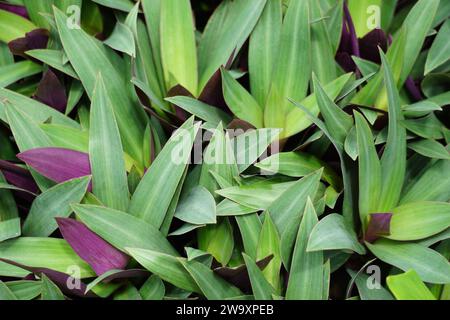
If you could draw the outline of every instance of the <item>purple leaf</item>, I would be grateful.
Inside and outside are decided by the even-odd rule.
[[[89,229],[82,223],[73,219],[67,218],[55,218],[58,224],[60,231],[64,238],[78,255],[90,265],[96,273],[99,276],[112,269],[123,269],[126,267],[129,260],[128,256],[111,245]]]
[[[412,98],[415,102],[423,100],[423,96],[420,89],[419,88],[416,84],[412,77],[410,77],[412,76],[408,77],[405,83],[405,87],[408,92]]]
[[[390,235],[390,222],[392,217],[392,213],[374,213],[370,215],[370,219],[365,236],[365,241],[372,243],[377,240],[380,236],[385,235]]]
[[[378,48],[379,46],[385,53],[388,48],[388,38],[382,29],[374,29],[363,37],[362,39],[359,39],[359,45],[360,49],[361,57],[365,59],[376,63],[381,65],[381,60]]]
[[[344,8],[345,20],[347,24],[349,30],[350,36],[350,40],[352,51],[352,55],[359,57],[360,57],[360,53],[359,44],[356,32],[352,18],[348,7],[346,2],[344,0]]]
[[[64,294],[80,297],[96,297],[98,296],[91,292],[85,293],[87,286],[82,282],[77,279],[75,279],[69,275],[61,272],[46,268],[36,267],[31,267],[6,259],[0,258],[0,261],[13,265],[28,271],[36,275],[44,274],[58,286]],[[30,280],[34,280],[28,275],[25,279]]]
[[[25,53],[26,51],[36,49],[46,49],[49,37],[49,33],[48,30],[40,28],[42,29],[36,29],[27,33],[26,33],[25,37],[16,39],[9,42],[8,45],[11,52],[15,55],[23,56],[24,57],[29,57]]]
[[[34,97],[37,100],[52,107],[57,110],[63,113],[65,111],[67,103],[67,97],[64,85],[60,82],[58,78],[52,70],[48,70],[44,75],[38,86],[37,91]]]
[[[34,194],[36,194],[40,191],[29,171],[25,169],[10,162],[4,160],[0,160],[0,170],[3,174],[8,183],[17,187],[28,191]],[[31,195],[26,194],[28,198]]]
[[[24,6],[14,5],[6,3],[0,3],[0,9],[16,14],[23,17],[27,19],[29,18],[26,8]]]
[[[42,175],[58,183],[64,182],[76,178],[91,175],[91,171],[89,159],[89,155],[78,151],[62,148],[36,148],[18,154],[17,157]],[[88,189],[91,190],[91,184]]]

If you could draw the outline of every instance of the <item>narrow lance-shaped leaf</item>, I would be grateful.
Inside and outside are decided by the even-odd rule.
[[[44,300],[65,300],[63,293],[61,291],[56,284],[55,284],[44,274],[42,274],[42,278],[41,281],[42,285],[41,294],[41,299]]]
[[[392,209],[398,203],[402,189],[406,165],[406,129],[399,123],[403,118],[401,107],[399,94],[397,90],[393,74],[389,63],[384,54],[380,49],[380,54],[382,61],[384,73],[384,79],[388,97],[389,124],[387,141],[383,155],[381,159],[382,183],[380,198],[376,200],[380,203],[378,209],[382,212],[386,212]]]
[[[90,265],[96,273],[99,276],[112,269],[124,269],[128,262],[128,257],[123,253],[112,246],[93,232],[87,228],[84,224],[73,219],[61,218],[56,218],[60,230],[64,238],[78,255]]]
[[[389,288],[393,293],[397,300],[436,300],[432,293],[422,281],[417,273],[413,270],[406,271],[407,272],[393,276],[387,277],[387,283]]]
[[[191,118],[171,137],[150,167],[141,181],[132,197],[128,211],[132,214],[151,224],[157,228],[161,227],[174,194],[187,165],[196,134],[199,128],[199,124],[193,125],[193,119]]]
[[[312,230],[317,223],[318,219],[312,203],[309,197],[298,233],[292,259],[288,284],[286,294],[286,299],[303,299],[308,300],[313,299],[320,300],[323,296],[323,254],[321,251],[317,252],[306,252],[306,244]]]
[[[252,291],[254,296],[256,300],[272,300],[272,294],[274,290],[269,282],[265,278],[263,273],[252,259],[247,255],[243,252],[243,257],[245,261],[247,268],[250,280],[252,287]]]
[[[361,114],[355,111],[356,128],[357,134],[359,161],[359,209],[361,222],[365,230],[368,222],[369,213],[376,213],[379,205],[379,198],[381,186],[381,166],[375,147],[372,133],[368,124]]]
[[[115,117],[113,112],[112,103],[107,94],[103,80],[99,75],[93,95],[91,108],[90,121],[89,153],[92,172],[93,192],[104,204],[114,209],[125,211],[128,207],[129,201],[129,193],[121,140]]]

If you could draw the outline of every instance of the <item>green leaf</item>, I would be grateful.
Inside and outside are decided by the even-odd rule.
[[[416,240],[426,238],[445,230],[450,227],[450,203],[442,202],[429,202],[423,201],[421,202],[412,202],[393,209],[393,213],[390,224],[390,235],[385,237],[390,239],[403,241],[408,240]]]
[[[345,112],[332,101],[323,88],[319,82],[318,78],[314,74],[313,78],[314,82],[314,90],[319,108],[326,125],[329,129],[332,128],[334,129],[329,131],[333,136],[335,140],[343,146],[346,138],[353,125],[353,121],[352,117]]]
[[[384,78],[388,99],[388,110],[389,118],[388,135],[387,140],[381,161],[381,191],[379,199],[374,200],[379,202],[378,209],[382,212],[387,212],[397,205],[401,192],[405,175],[406,161],[406,130],[399,123],[403,118],[401,110],[400,97],[397,90],[392,70],[388,61],[380,49],[380,56],[382,61],[384,73]]]
[[[224,97],[227,104],[230,109],[236,117],[248,122],[257,128],[263,127],[263,109],[248,91],[230,75],[228,71],[222,68],[221,70],[222,78],[222,85]]]
[[[450,160],[450,154],[448,150],[444,146],[438,142],[434,140],[428,139],[424,139],[414,142],[408,144],[408,148],[409,148],[418,153],[426,157],[437,159],[443,159]]]
[[[37,28],[32,22],[20,16],[15,14],[8,11],[2,10],[0,8],[0,41],[7,43],[18,38],[21,38],[25,36],[25,34]]]
[[[216,224],[216,206],[214,198],[207,189],[201,186],[198,186],[193,189],[184,197],[180,201],[177,208],[175,213],[175,217],[183,221],[193,224]]]
[[[0,300],[18,300],[16,296],[14,294],[3,281],[0,281]]]
[[[96,83],[96,87],[93,94],[90,117],[89,154],[92,173],[93,194],[97,196],[102,203],[111,208],[123,211],[127,210],[129,203],[129,193],[121,140],[115,117],[113,112],[112,103],[107,94],[102,77],[100,75]]]
[[[266,127],[281,128],[288,127],[285,125],[287,112],[291,110],[290,103],[287,98],[297,101],[302,100],[306,95],[311,74],[311,46],[309,8],[308,1],[295,1],[290,3],[285,15],[281,32],[277,60],[279,64],[274,71],[271,89],[265,109],[264,120]],[[282,134],[286,137],[285,132]]]
[[[179,288],[193,292],[201,292],[197,284],[185,268],[182,262],[183,258],[177,258],[173,256],[153,251],[135,248],[126,248],[127,252],[138,262],[149,271],[158,276],[163,280],[170,283]]]
[[[142,138],[146,123],[146,118],[145,113],[137,101],[136,95],[132,93],[132,84],[126,81],[127,77],[122,76],[126,73],[124,62],[114,51],[103,44],[98,40],[80,29],[70,29],[66,23],[67,17],[60,11],[55,8],[55,15],[56,23],[63,47],[67,56],[76,72],[78,74],[89,97],[92,98],[99,71],[101,72],[105,86],[106,94],[113,103],[113,107],[125,151],[138,162],[142,162]]]
[[[125,247],[135,247],[152,250],[172,255],[177,256],[177,252],[163,235],[153,226],[124,212],[119,211],[103,207],[90,205],[73,205],[72,207],[79,219],[91,230],[120,250],[125,251]]]
[[[141,295],[144,300],[162,300],[165,294],[165,286],[161,278],[155,275],[152,275],[152,276],[148,278],[146,282],[143,284],[139,290],[140,295]]]
[[[448,35],[450,32],[450,21],[448,18],[445,23],[441,27],[437,36],[432,45],[427,57],[425,68],[425,76],[440,66],[450,60],[450,45],[448,41]]]
[[[55,218],[58,217],[68,218],[72,212],[71,204],[79,203],[83,198],[87,190],[88,185],[90,181],[90,177],[83,177],[70,180],[66,182],[57,185],[47,190],[38,196],[33,202],[27,217],[23,225],[23,234],[27,236],[40,237],[50,236],[58,227]]]
[[[392,292],[397,300],[436,300],[432,293],[422,281],[418,274],[413,270],[406,271],[407,272],[393,276],[388,276],[386,280],[389,288]]]
[[[359,243],[355,232],[347,226],[342,215],[336,214],[330,214],[321,220],[314,228],[311,232],[308,242],[307,249],[308,252],[331,250],[351,250],[362,255],[366,252],[363,246]]]
[[[42,278],[41,280],[42,284],[41,299],[44,300],[65,300],[64,296],[60,289],[43,273],[41,274]]]
[[[33,50],[26,51],[26,54],[66,74],[76,79],[78,79],[77,75],[70,64],[64,64],[63,61],[64,52],[59,50],[45,49],[35,49]]]
[[[256,300],[272,300],[273,289],[271,285],[265,278],[263,273],[253,260],[253,259],[244,253],[243,252],[243,257],[245,261],[251,284],[253,294]]]
[[[207,226],[200,229],[199,230],[197,238],[198,245],[198,249],[202,250],[211,254],[217,261],[223,265],[226,265],[229,261],[233,252],[234,244],[234,240],[233,229],[228,219],[224,218],[219,220],[217,224]]]
[[[194,260],[188,261],[183,259],[179,259],[184,268],[186,269],[197,284],[200,289],[207,299],[212,300],[222,300],[228,298],[232,298],[238,296],[242,294],[240,290],[224,280],[203,264]]]
[[[435,251],[418,244],[410,243],[399,243],[395,241],[384,239],[380,239],[374,244],[366,243],[371,252],[381,260],[398,268],[404,271],[414,269],[423,281],[430,283],[446,284],[450,282],[450,264],[444,257]]]
[[[231,121],[231,117],[226,113],[220,109],[202,102],[193,98],[185,96],[176,96],[167,98],[165,100],[178,106],[188,112],[205,121],[210,123],[214,126],[218,126],[220,122],[227,124]]]
[[[357,273],[353,271],[348,269],[347,271],[352,278],[356,284],[359,294],[360,300],[393,300],[391,293],[380,284],[374,276],[370,277],[364,272]],[[369,282],[373,286],[369,288]]]
[[[374,22],[379,23],[382,21],[374,21],[374,7],[380,11],[381,11],[382,1],[380,0],[348,0],[348,7],[352,17],[353,22],[355,26],[355,30],[358,38],[361,38],[370,31],[372,30],[371,24]]]
[[[292,108],[292,106],[289,112],[286,117],[286,125],[283,134],[284,137],[289,137],[300,132],[309,127],[312,123],[310,119],[306,115],[304,111],[296,107]],[[353,74],[349,73],[343,75],[331,82],[327,84],[323,87],[328,96],[333,100],[337,98]],[[314,115],[319,115],[319,108],[317,102],[315,92],[304,99],[300,101],[300,104],[306,108]]]
[[[31,61],[23,61],[15,63],[4,66],[0,66],[0,87],[6,87],[22,79],[42,72],[42,66]]]
[[[244,44],[257,23],[261,15],[266,4],[266,0],[259,1],[225,1],[221,3],[209,20],[200,40],[198,49],[199,73],[199,93],[205,86],[216,71],[229,60],[234,58]]]
[[[320,2],[315,0],[309,0],[311,31],[311,42],[312,64],[312,69],[322,83],[327,83],[334,80],[337,75],[337,68],[335,60],[335,56],[326,22],[328,17],[324,15]]]
[[[128,0],[92,0],[95,2],[104,6],[122,11],[127,12],[128,12],[133,9],[134,5],[132,1]]]
[[[131,200],[128,212],[143,220],[159,229],[163,222],[173,197],[186,168],[195,137],[199,128],[199,124],[193,125],[193,119],[191,118],[171,137],[147,171],[137,188]]]
[[[41,283],[38,281],[18,280],[16,281],[10,281],[5,283],[7,287],[11,290],[18,300],[31,300],[35,298],[41,294]]]
[[[359,159],[359,205],[360,217],[364,230],[367,225],[369,214],[376,212],[379,205],[379,198],[381,191],[381,165],[375,148],[373,136],[370,128],[366,121],[360,113],[356,112],[354,114],[356,122],[356,127]]]
[[[262,271],[263,275],[276,291],[279,291],[281,287],[280,275],[281,263],[281,256],[280,247],[281,243],[279,235],[276,227],[273,221],[269,212],[267,211],[264,215],[264,220],[259,236],[257,247],[256,261],[263,259],[268,256],[273,255],[272,259],[266,267]]]
[[[450,198],[450,177],[447,175],[442,176],[442,172],[448,172],[450,169],[450,160],[439,160],[424,169],[420,174],[416,174],[409,185],[405,186],[400,204],[404,204],[417,201],[448,201]]]
[[[116,24],[114,29],[110,36],[103,43],[107,45],[113,49],[117,50],[117,51],[125,53],[132,57],[136,57],[136,50],[134,38],[133,33],[129,26],[119,21]]]
[[[89,265],[80,258],[76,254],[65,240],[52,238],[24,237],[1,242],[0,245],[0,258],[9,260],[31,267],[37,267],[46,268],[65,273],[70,273],[71,268],[78,267],[80,272],[79,275],[82,279],[95,276],[95,274]],[[0,274],[4,275],[8,269],[4,264],[0,264]],[[27,270],[26,274],[30,273]]]
[[[197,52],[194,32],[195,28],[190,4],[190,0],[165,0],[161,2],[161,17],[160,26],[162,63],[167,87],[171,88],[179,84],[188,90],[192,95],[197,96],[198,92]]]
[[[2,173],[0,171],[0,242],[12,238],[20,236],[21,230],[20,220],[17,207],[14,199],[12,194],[6,181]],[[13,186],[10,187],[14,188]]]
[[[291,264],[289,280],[287,287],[286,296],[286,300],[320,300],[323,296],[323,252],[307,252],[306,247],[307,242],[312,230],[319,220],[309,197],[308,199],[298,233]]]
[[[276,64],[277,49],[281,31],[282,23],[282,0],[268,0],[263,12],[257,24],[250,37],[249,48],[249,56],[248,61],[249,65],[250,83],[251,91],[258,105],[262,107],[266,106],[266,100],[270,90],[274,68]]]
[[[417,119],[413,119],[405,120],[401,121],[402,125],[406,127],[406,129],[421,137],[428,139],[434,139],[438,140],[444,138],[442,133],[444,126],[434,114],[435,113],[430,113],[429,115],[423,118]]]
[[[231,216],[244,215],[256,212],[258,210],[256,209],[247,207],[227,199],[224,199],[217,205],[216,210],[217,210],[216,215],[219,216]]]
[[[10,90],[6,89],[0,88],[0,119],[8,123],[6,116],[6,109],[7,101],[11,104],[15,106],[15,108],[23,112],[26,112],[27,116],[35,122],[40,123],[51,119],[53,124],[59,124],[69,126],[74,128],[78,128],[81,126],[76,122],[63,114],[52,108],[35,100]]]
[[[257,213],[241,216],[236,216],[235,218],[238,225],[240,231],[245,252],[252,258],[256,260],[257,252],[258,242],[260,238],[260,234],[262,227],[261,221]]]
[[[287,226],[292,223],[299,223],[299,219],[301,216],[305,207],[308,197],[314,199],[319,187],[320,179],[323,170],[319,170],[312,173],[297,181],[278,197],[268,208],[274,223],[277,227],[279,233],[282,234],[285,232]]]
[[[403,84],[410,73],[419,55],[426,37],[431,27],[439,5],[440,0],[419,0],[410,11],[403,24],[407,31],[407,35],[405,45],[405,55],[403,61],[403,67],[400,79],[400,84]]]

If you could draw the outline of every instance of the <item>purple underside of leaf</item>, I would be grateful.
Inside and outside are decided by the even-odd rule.
[[[378,48],[379,46],[385,53],[388,48],[388,38],[382,29],[374,29],[359,40],[360,53],[362,58],[376,63],[381,64],[381,60]]]
[[[28,191],[35,194],[38,193],[39,189],[31,175],[29,171],[23,168],[5,160],[0,160],[0,170],[3,174],[7,182],[14,186]],[[32,195],[26,194],[30,197]]]
[[[360,53],[359,44],[354,24],[347,4],[344,0],[344,18],[349,30],[351,49],[352,47],[352,55],[359,57],[360,57]]]
[[[374,213],[370,215],[370,219],[365,236],[365,240],[370,243],[372,243],[377,240],[380,236],[385,235],[390,235],[390,224],[392,216],[392,213]]]
[[[26,33],[25,37],[16,39],[9,42],[8,45],[11,52],[16,55],[27,57],[28,56],[24,53],[29,50],[40,49],[46,49],[49,37],[49,33],[48,30],[40,28]]]
[[[416,84],[414,80],[410,75],[405,82],[405,87],[408,92],[415,102],[423,100],[423,96],[420,89],[419,88]]]
[[[246,265],[242,265],[236,268],[221,267],[214,269],[214,273],[215,273],[227,281],[244,291],[250,290],[251,286],[250,280]],[[273,258],[273,254],[261,260],[256,262],[257,266],[262,270],[268,265]]]
[[[104,278],[102,282],[107,283],[113,282],[117,280],[133,278],[140,278],[148,276],[150,273],[149,271],[142,269],[130,269],[126,270],[122,270],[112,274]]]
[[[26,8],[23,6],[15,5],[4,3],[0,3],[0,9],[16,14],[23,17],[27,19],[29,18]]]
[[[72,179],[90,175],[91,171],[89,159],[89,154],[73,150],[62,148],[51,148],[41,148],[31,149],[17,155],[17,157],[42,175],[58,183],[64,182]],[[91,190],[91,184],[88,189]]]
[[[56,218],[60,231],[64,238],[78,255],[90,265],[96,273],[99,276],[112,269],[124,269],[127,265],[129,260],[128,256],[111,245],[89,229],[82,223],[73,219],[67,218]]]
[[[38,267],[30,267],[16,262],[11,260],[0,258],[0,261],[13,265],[28,271],[35,275],[39,275],[44,274],[59,287],[64,294],[70,295],[78,297],[97,297],[97,295],[92,292],[85,293],[87,286],[83,282],[78,280],[67,274],[61,272],[46,268]],[[27,280],[35,280],[29,275],[24,278]]]
[[[39,101],[50,106],[59,111],[63,113],[66,108],[67,102],[67,97],[64,85],[60,82],[58,78],[54,72],[49,69],[44,75],[40,82],[35,95],[34,98]]]

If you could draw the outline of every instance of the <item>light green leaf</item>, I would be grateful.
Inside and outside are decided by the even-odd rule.
[[[76,79],[78,79],[77,75],[70,64],[66,63],[65,65],[63,62],[63,58],[64,52],[59,50],[45,49],[35,49],[33,50],[26,51],[26,54],[64,73]]]
[[[88,185],[90,181],[90,177],[84,177],[80,178],[76,178],[57,185],[47,190],[34,199],[28,215],[23,225],[23,234],[27,236],[40,237],[50,236],[58,227],[55,218],[58,217],[62,217],[67,218],[72,212],[70,205],[78,203],[82,200],[87,190]]]
[[[21,38],[25,36],[25,34],[37,28],[32,22],[20,16],[15,14],[8,11],[2,10],[0,8],[0,41],[7,43],[18,38]]]
[[[1,301],[14,300],[18,300],[14,293],[13,293],[3,281],[0,281],[0,299]]]
[[[399,243],[395,241],[384,239],[380,239],[375,244],[365,243],[375,256],[376,256],[381,260],[398,268],[404,271],[414,269],[423,281],[430,283],[446,284],[450,282],[450,264],[444,257],[435,251],[420,245],[412,243]]]
[[[230,109],[234,114],[238,118],[248,122],[257,128],[261,128],[263,125],[263,111],[262,107],[258,105],[258,103],[246,89],[230,75],[228,71],[222,68],[221,70],[222,78],[222,85],[224,97],[227,104]]]
[[[391,293],[386,289],[373,277],[369,277],[369,275],[364,272],[357,273],[351,270],[346,270],[352,278],[356,284],[359,294],[360,300],[393,300]],[[373,285],[370,289],[368,285],[369,283]]]
[[[274,69],[276,62],[278,44],[280,37],[282,22],[282,0],[268,0],[263,12],[257,24],[250,37],[249,48],[249,57],[248,61],[249,65],[250,82],[251,92],[260,107],[265,107],[267,97],[269,93]]]
[[[90,117],[89,154],[92,173],[93,194],[97,196],[102,203],[111,208],[123,211],[127,210],[129,203],[129,192],[122,146],[121,139],[112,106],[112,102],[109,98],[101,75],[96,82],[96,87],[93,94]]]
[[[141,295],[144,300],[162,300],[165,294],[165,286],[161,278],[155,275],[152,275],[152,276],[148,278],[146,282],[143,284],[139,290],[140,295]]]
[[[94,272],[89,265],[80,258],[76,254],[65,240],[52,238],[25,237],[9,240],[0,243],[0,258],[9,260],[31,267],[40,267],[62,272],[67,273],[75,266],[79,268],[81,278],[85,278],[95,276]],[[8,269],[4,264],[0,264],[0,274],[4,275]],[[26,274],[30,273],[27,270]]]
[[[38,281],[20,280],[16,280],[18,281],[10,281],[5,283],[7,287],[11,290],[18,300],[31,300],[37,297],[41,292],[41,283]]]
[[[104,43],[113,49],[117,50],[117,51],[125,53],[132,57],[136,57],[136,48],[133,33],[129,26],[119,21],[116,24],[114,29],[109,38],[104,41]]]
[[[194,32],[195,28],[190,4],[190,0],[165,0],[161,2],[160,34],[162,63],[167,87],[171,88],[179,84],[188,90],[192,95],[197,96],[198,92],[198,82],[197,59],[196,45]]]
[[[436,300],[432,293],[422,281],[418,274],[414,270],[410,270],[404,273],[392,276],[388,276],[386,280],[389,288],[395,296],[397,300]]]
[[[31,61],[21,61],[16,63],[15,63],[4,66],[0,66],[0,87],[6,87],[14,83],[19,80],[42,72],[42,66]]]
[[[387,238],[395,240],[416,240],[426,238],[445,230],[450,227],[450,203],[440,202],[423,201],[421,202],[412,202],[393,209],[393,213],[390,224],[390,234]]]
[[[355,232],[347,226],[342,215],[336,214],[330,214],[321,220],[314,228],[311,233],[308,243],[307,250],[308,252],[329,250],[351,250],[362,255],[366,252],[363,246],[359,243]]]
[[[257,213],[241,216],[236,216],[235,218],[239,228],[243,243],[245,252],[252,258],[256,260],[257,252],[258,242],[260,238],[260,234],[262,227],[261,221]]]
[[[198,248],[199,249],[209,253],[220,263],[225,266],[229,261],[233,252],[234,244],[234,240],[233,229],[228,219],[224,218],[219,220],[217,224],[211,225],[200,229],[197,236]]]
[[[41,299],[44,300],[65,300],[64,296],[60,289],[43,273],[42,272],[42,277],[41,281],[42,285],[41,294]]]

